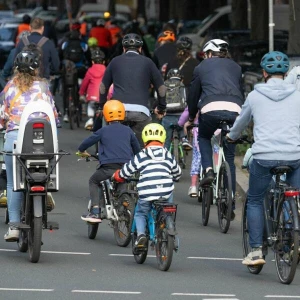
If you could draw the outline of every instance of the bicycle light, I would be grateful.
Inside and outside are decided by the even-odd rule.
[[[33,126],[33,143],[36,144],[40,144],[44,143],[44,124],[42,123],[34,123]]]

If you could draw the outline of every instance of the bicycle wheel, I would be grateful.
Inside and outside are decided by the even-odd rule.
[[[69,88],[68,95],[68,113],[70,128],[72,131],[74,128],[74,119],[75,111],[74,102],[72,94],[72,92]]]
[[[9,222],[9,217],[8,208],[6,208],[5,211],[5,219],[4,220],[5,224],[8,224]]]
[[[218,192],[217,190],[218,200],[217,204],[218,206],[218,218],[220,231],[223,233],[227,233],[228,230],[230,225],[232,209],[232,189],[231,174],[230,170],[229,165],[225,160],[219,170],[218,187]]]
[[[211,186],[208,186],[201,188],[202,198],[202,222],[203,226],[207,226],[209,218],[210,212],[210,208],[213,198],[213,189]]]
[[[88,223],[88,238],[91,239],[95,239],[95,237],[96,237],[99,225],[99,223]]]
[[[131,240],[131,229],[134,213],[135,204],[135,200],[128,194],[124,194],[118,199],[119,201],[119,206],[117,209],[117,214],[119,218],[119,220],[114,222],[114,236],[116,241],[119,246],[123,247],[127,247]]]
[[[28,242],[29,258],[32,263],[36,263],[39,261],[41,249],[42,237],[42,218],[40,217],[33,217],[31,221],[30,227],[31,227],[28,233]]]
[[[179,156],[179,142],[177,138],[173,140],[173,154],[177,163],[181,162],[178,160],[180,159]]]
[[[292,208],[291,211],[288,211],[288,221],[285,214],[282,203],[278,208],[278,216],[276,221],[278,225],[277,230],[277,240],[274,246],[275,261],[277,273],[280,281],[285,284],[289,284],[293,281],[295,274],[298,262],[299,236],[299,232],[294,230],[294,222],[295,218],[298,218],[298,215],[296,207]],[[295,206],[295,203],[293,201],[289,201],[290,206]],[[293,212],[297,212],[294,216]]]
[[[246,199],[243,205],[242,216],[242,229],[243,249],[243,256],[246,257],[249,253],[251,250],[251,248],[249,242],[249,234],[247,222],[247,201]],[[255,274],[259,274],[261,271],[263,267],[263,265],[258,265],[256,266],[247,266],[248,269],[250,273]]]
[[[198,188],[198,197],[197,198],[199,203],[201,203],[203,199],[203,195],[202,190],[201,188]]]
[[[135,246],[135,242],[137,238],[137,234],[135,231],[132,236],[132,250],[134,257],[135,261],[139,264],[143,264],[145,261],[147,257],[148,251],[148,243],[146,248],[142,250],[137,250]]]
[[[27,252],[28,248],[28,232],[25,230],[20,229],[18,244],[18,248],[20,252]],[[25,200],[23,200],[21,206],[21,221],[24,225],[25,223]],[[24,196],[26,197],[26,193]]]
[[[181,143],[180,143],[178,147],[179,147],[179,155],[180,157],[179,162],[183,170],[184,169],[186,168],[186,164],[184,155],[184,151],[183,151]]]
[[[158,268],[162,271],[167,271],[170,267],[172,261],[174,246],[174,237],[169,235],[166,227],[165,224],[160,223],[158,227],[157,225],[156,232],[156,236],[157,240],[155,245],[156,255],[158,266]]]

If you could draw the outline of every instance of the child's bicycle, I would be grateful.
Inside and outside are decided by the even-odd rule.
[[[134,212],[136,195],[136,191],[128,188],[126,184],[118,183],[108,179],[100,182],[101,186],[100,191],[102,194],[104,202],[104,207],[101,208],[100,218],[109,220],[109,225],[114,231],[114,235],[117,245],[123,247],[127,247],[131,240],[131,229]],[[89,239],[95,239],[98,231],[99,223],[93,223],[87,222],[88,228],[88,235]],[[92,156],[83,158],[88,162],[93,158],[93,160],[98,161],[97,155],[90,155]],[[88,212],[91,208],[91,200],[88,206]]]
[[[143,264],[147,258],[149,243],[152,250],[155,249],[158,267],[161,271],[167,271],[170,267],[173,255],[173,251],[178,252],[179,241],[177,236],[175,220],[176,222],[177,204],[168,203],[163,198],[156,201],[153,201],[151,210],[148,216],[146,232],[147,242],[144,247],[138,247],[134,244],[137,238],[136,225],[134,220],[133,222],[131,231],[132,233],[132,250],[135,261],[139,264]]]
[[[180,137],[179,139],[178,129],[182,129],[181,128],[179,125],[175,124],[171,124],[170,127],[172,130],[172,137],[170,146],[169,150],[173,155],[174,156],[176,161],[179,163],[183,170],[186,166],[184,151],[182,143]]]

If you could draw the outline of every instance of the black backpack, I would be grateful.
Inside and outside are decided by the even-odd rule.
[[[63,50],[64,59],[70,60],[76,63],[80,62],[83,58],[84,52],[81,46],[81,41],[79,40],[69,40],[67,43],[67,47]]]
[[[167,112],[174,113],[176,113],[183,112],[186,106],[186,100],[185,87],[179,78],[171,78],[167,80],[164,83],[167,89],[166,94]]]
[[[66,88],[67,87],[74,87],[78,82],[78,76],[76,67],[74,62],[70,60],[64,60],[63,63],[62,73],[63,75],[63,80]]]

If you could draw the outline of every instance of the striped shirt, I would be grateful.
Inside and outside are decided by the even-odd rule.
[[[130,177],[136,172],[140,173],[139,181],[137,185],[140,200],[150,201],[157,200],[161,197],[167,199],[170,197],[174,189],[174,185],[173,180],[178,180],[181,175],[181,169],[172,155],[163,146],[151,146],[144,149],[134,156],[132,160],[124,165],[120,172],[120,177],[125,178],[125,179]]]

